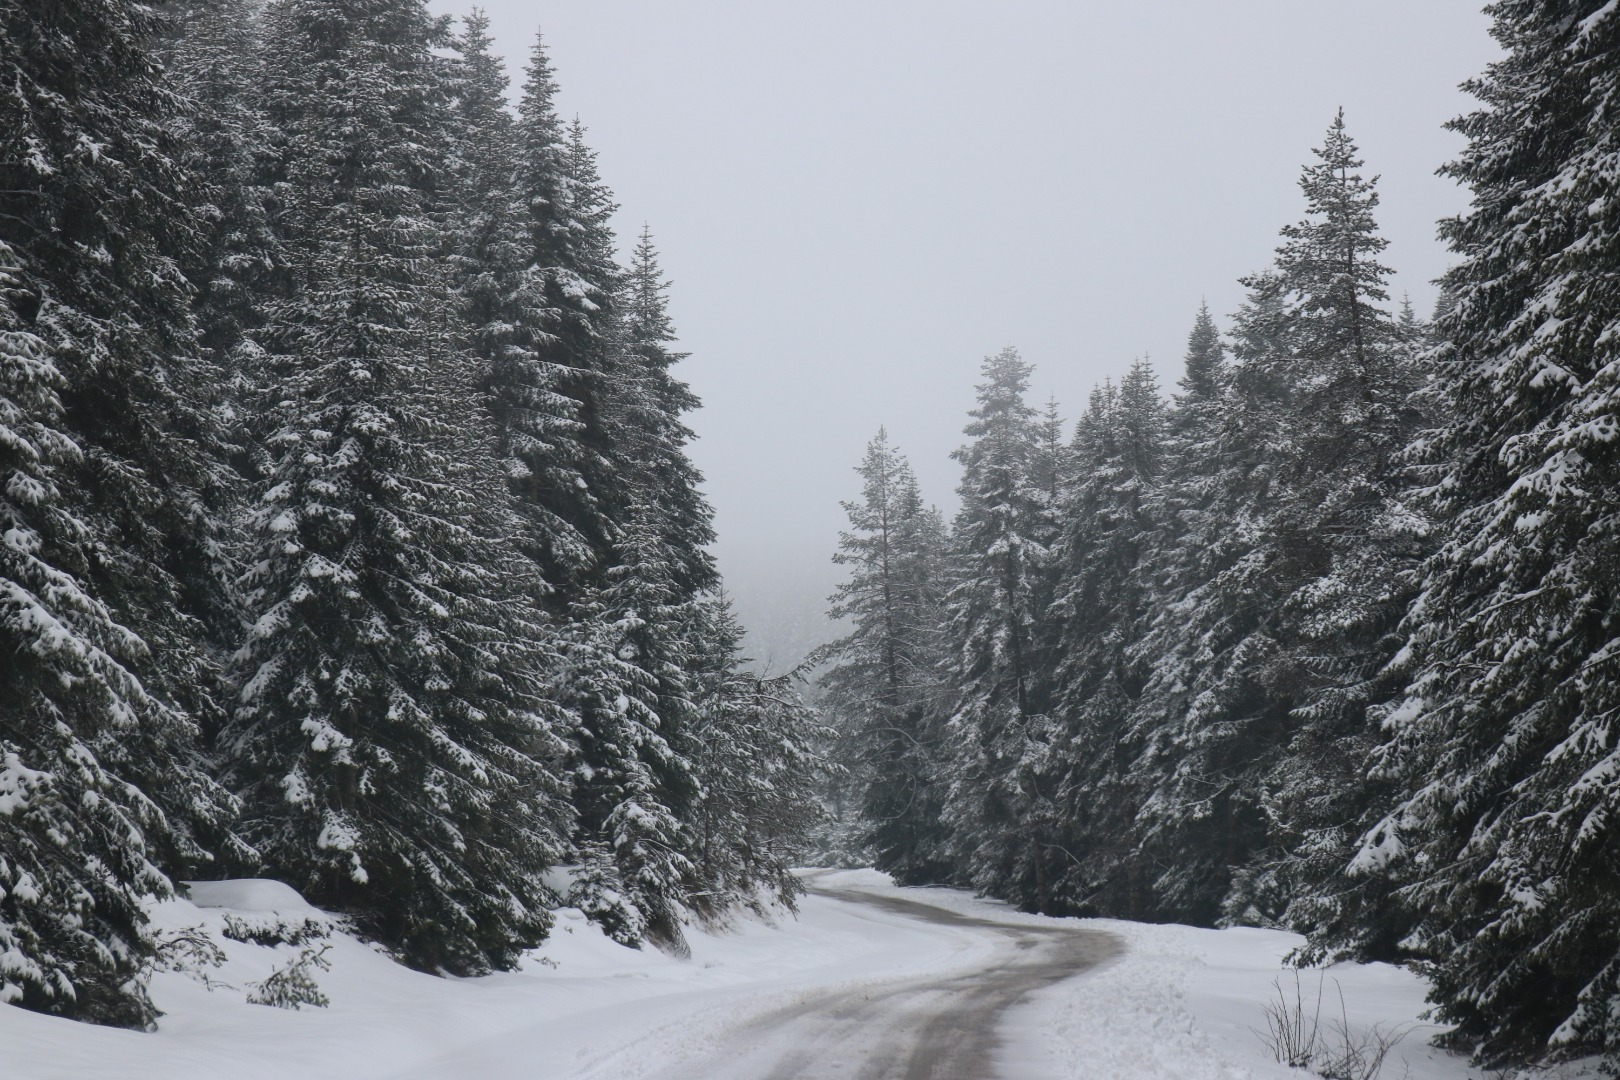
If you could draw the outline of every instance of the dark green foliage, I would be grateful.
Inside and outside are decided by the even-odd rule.
[[[276,238],[271,226],[272,194],[263,181],[269,150],[267,129],[255,98],[264,77],[259,20],[247,0],[191,0],[176,4],[168,62],[170,81],[184,102],[172,124],[181,162],[196,181],[186,195],[198,227],[186,272],[196,291],[193,304],[202,352],[220,366],[225,377],[217,388],[227,409],[236,404],[230,385],[246,376],[240,352],[253,350],[252,333],[262,323],[261,304],[279,265]],[[247,422],[232,411],[232,420]]]
[[[0,8],[0,647],[0,940],[0,1001],[107,1023],[151,1025],[142,977],[160,958],[143,910],[180,873],[264,872],[285,879],[425,970],[471,973],[509,966],[551,926],[548,866],[579,863],[576,899],[628,944],[650,937],[678,947],[683,918],[792,898],[791,853],[814,821],[814,722],[788,683],[747,677],[710,554],[713,516],[685,450],[695,398],[680,380],[656,253],[645,231],[627,271],[615,261],[611,200],[580,126],[558,121],[549,63],[538,46],[518,119],[510,117],[485,18],[475,12],[458,38],[418,0],[176,0],[153,9],[95,1]],[[304,965],[283,973],[295,999],[316,1000]]]
[[[1118,389],[1108,385],[1095,391],[1077,428],[1071,455],[1073,477],[1064,506],[1064,530],[1055,555],[1062,575],[1051,613],[1058,654],[1056,714],[1063,748],[1049,785],[1058,806],[1060,855],[1053,889],[1065,906],[1077,910],[1101,910],[1141,917],[1145,903],[1142,873],[1130,860],[1135,843],[1135,813],[1140,803],[1135,766],[1142,749],[1129,720],[1148,673],[1130,649],[1151,613],[1149,583],[1141,568],[1155,534],[1158,483],[1164,468],[1165,412],[1150,365],[1138,360]]]
[[[559,610],[584,597],[611,560],[613,483],[608,429],[603,412],[617,329],[616,312],[620,273],[610,257],[613,242],[606,223],[613,205],[594,174],[594,164],[579,138],[571,139],[555,109],[556,82],[542,41],[535,41],[515,130],[517,223],[522,245],[521,264],[501,302],[501,316],[511,331],[492,353],[489,381],[509,482],[529,525],[521,543],[556,591]]]
[[[950,861],[939,870],[1027,908],[1195,922],[1285,925],[1309,935],[1296,960],[1415,960],[1432,979],[1439,1014],[1485,1066],[1601,1051],[1610,1072],[1620,1069],[1619,757],[1615,735],[1620,461],[1616,461],[1620,235],[1616,222],[1620,17],[1613,3],[1503,1],[1490,9],[1507,55],[1470,87],[1485,108],[1454,123],[1471,145],[1448,171],[1474,188],[1472,212],[1443,226],[1462,261],[1445,279],[1433,326],[1389,309],[1374,191],[1340,115],[1301,180],[1307,214],[1284,232],[1273,268],[1245,279],[1250,298],[1233,323],[1231,362],[1206,309],[1192,331],[1181,393],[1166,412],[1145,366],[1095,392],[1066,456],[1023,398],[1028,369],[1010,350],[988,362],[964,463],[944,684],[955,700],[944,819],[951,829]],[[894,696],[885,682],[846,665],[829,677],[830,698],[845,715],[880,715]],[[925,833],[914,830],[881,857],[896,868],[931,853]]]
[[[243,583],[253,625],[235,661],[240,705],[224,737],[231,775],[248,804],[244,825],[272,872],[319,902],[355,914],[361,925],[423,969],[474,973],[508,965],[544,936],[551,920],[541,871],[563,855],[570,815],[554,773],[567,725],[546,694],[545,671],[558,668],[545,619],[529,608],[541,591],[506,542],[506,519],[494,516],[492,441],[478,432],[475,385],[435,331],[439,281],[428,260],[438,241],[430,213],[441,170],[432,24],[419,3],[401,1],[286,0],[269,10],[268,90],[284,210],[279,224],[294,287],[267,306],[264,412],[275,420],[265,448],[270,463],[247,527],[256,558]]]
[[[1535,3],[1513,0],[1490,7],[1505,55],[1469,87],[1483,107],[1452,124],[1470,143],[1448,172],[1473,188],[1472,210],[1443,229],[1461,260],[1445,279],[1438,393],[1456,403],[1455,414],[1426,441],[1425,458],[1439,474],[1429,491],[1446,541],[1423,568],[1422,589],[1404,625],[1410,640],[1399,665],[1406,697],[1380,711],[1386,736],[1376,755],[1377,775],[1396,789],[1383,822],[1367,833],[1352,871],[1377,885],[1398,887],[1404,916],[1417,924],[1407,944],[1428,960],[1440,1013],[1484,1063],[1600,1050],[1620,1072],[1620,813],[1615,725],[1620,577],[1616,431],[1620,240],[1617,218],[1616,111],[1620,106],[1620,11],[1598,1]],[[1328,946],[1356,952],[1374,929],[1365,918],[1333,929]]]
[[[679,946],[679,907],[692,867],[688,853],[693,845],[682,814],[698,793],[692,764],[677,741],[692,722],[689,642],[681,636],[679,622],[690,600],[679,593],[667,572],[660,540],[647,515],[637,515],[623,530],[606,586],[575,607],[567,702],[580,719],[576,750],[571,756],[572,802],[578,815],[574,844],[587,854],[587,890],[577,892],[575,902],[625,944],[637,944],[643,935]]]
[[[686,630],[696,661],[692,676],[694,715],[689,741],[693,773],[700,787],[690,818],[694,837],[692,906],[702,915],[713,915],[738,902],[757,911],[778,902],[790,905],[803,888],[790,869],[799,863],[806,839],[822,818],[814,796],[824,769],[816,749],[828,734],[797,691],[798,675],[763,677],[753,674],[741,649],[742,630],[724,597],[712,597],[690,606]]]
[[[699,399],[671,370],[688,354],[670,351],[676,335],[667,310],[668,282],[663,278],[650,229],[643,227],[622,283],[621,319],[612,404],[617,485],[635,499],[655,523],[672,585],[686,597],[717,589],[720,580],[708,547],[714,542],[713,512],[701,490],[702,477],[684,450],[694,436],[682,417],[700,407]]]
[[[167,874],[190,871],[226,845],[230,799],[212,782],[195,747],[196,725],[212,714],[215,671],[202,639],[224,604],[208,493],[215,487],[215,425],[200,396],[215,378],[198,354],[183,268],[194,238],[192,218],[176,196],[190,185],[169,132],[179,104],[163,84],[151,50],[159,27],[150,9],[117,3],[9,4],[0,10],[0,275],[0,651],[0,947],[0,999],[102,1023],[148,1027],[155,1015],[136,977],[152,948],[140,907],[143,897],[168,890]]]
[[[1025,399],[1031,367],[1010,347],[985,360],[977,403],[965,432],[972,440],[953,455],[962,463],[961,505],[953,531],[954,584],[947,600],[947,677],[955,700],[946,730],[953,749],[945,811],[958,873],[980,888],[1039,911],[1050,910],[1050,773],[1053,730],[1048,713],[1049,675],[1039,666],[1050,551],[1041,541],[1050,535],[1048,489],[1042,486],[1043,428]]]
[[[909,463],[880,430],[856,470],[863,480],[860,500],[843,503],[851,528],[842,534],[835,561],[850,568],[850,577],[832,596],[831,618],[848,620],[851,633],[819,650],[810,663],[832,665],[820,678],[824,706],[836,719],[840,745],[835,758],[849,770],[845,778],[865,822],[863,842],[874,853],[875,865],[907,885],[941,880],[948,876],[947,837],[939,819],[948,758],[944,744],[941,628],[946,562],[944,527],[937,510],[925,505]]]

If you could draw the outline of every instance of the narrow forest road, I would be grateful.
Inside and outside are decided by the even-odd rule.
[[[154,972],[151,993],[164,1014],[156,1034],[92,1026],[0,1005],[0,1075],[7,1080],[218,1080],[834,1080],[1287,1080],[1298,1072],[1276,1061],[1255,1032],[1300,937],[1276,931],[1039,919],[953,889],[900,889],[874,870],[807,871],[799,913],[736,914],[725,927],[690,926],[688,955],[624,947],[608,939],[576,909],[559,909],[553,934],[518,970],[471,978],[441,978],[404,968],[374,946],[339,927],[321,942],[329,966],[316,975],[326,1008],[274,1009],[247,1002],[246,991],[287,966],[299,947],[246,940],[231,926],[298,926],[319,913],[282,882],[219,882],[157,904],[153,923],[167,935],[186,931],[216,944],[223,958],[205,969]],[[1420,1020],[1429,987],[1416,974],[1382,965],[1335,965],[1328,993],[1345,995],[1354,1032],[1409,1030],[1384,1073],[1419,1080],[1468,1080],[1468,1061],[1428,1045],[1440,1028]]]
[[[813,895],[844,904],[881,922],[918,921],[986,944],[971,969],[937,976],[863,979],[858,983],[798,994],[783,1004],[760,1001],[761,1009],[710,1036],[710,1049],[655,1075],[661,1080],[989,1080],[997,1075],[994,1059],[1002,1015],[1034,992],[1122,955],[1124,942],[1110,933],[1064,926],[1030,926],[970,917],[902,897],[818,886],[814,875],[805,882]]]

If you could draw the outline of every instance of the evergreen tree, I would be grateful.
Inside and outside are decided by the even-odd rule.
[[[193,309],[203,352],[224,370],[228,380],[240,380],[245,373],[237,350],[254,350],[253,331],[262,322],[260,306],[280,262],[270,221],[273,195],[263,182],[270,149],[256,94],[263,80],[257,11],[244,0],[191,0],[175,5],[175,37],[168,50],[170,82],[186,102],[174,125],[181,163],[196,180],[196,188],[186,193],[198,224],[199,239],[186,272],[196,287]],[[222,387],[223,404],[234,412],[243,389]]]
[[[675,742],[692,707],[686,642],[673,631],[683,600],[670,577],[660,539],[649,515],[637,513],[624,527],[606,586],[575,606],[568,701],[580,718],[576,753],[571,757],[572,800],[578,814],[575,843],[587,868],[570,899],[620,942],[635,945],[645,936],[681,948],[680,905],[693,868],[689,855],[692,845],[681,812],[697,794],[690,761]]]
[[[1032,483],[1041,434],[1036,411],[1024,401],[1031,367],[1010,347],[985,360],[977,405],[965,430],[971,441],[953,455],[962,463],[961,506],[952,531],[956,582],[948,597],[948,674],[957,697],[948,730],[954,749],[945,819],[951,828],[959,872],[979,888],[1041,912],[1050,908],[1050,794],[1045,790],[1052,736],[1045,697],[1046,681],[1035,663],[1043,613],[1037,602],[1049,554],[1031,536],[1047,524],[1045,495]]]
[[[1161,659],[1137,710],[1145,748],[1144,859],[1170,868],[1155,885],[1163,905],[1175,917],[1269,922],[1325,916],[1319,889],[1315,911],[1289,913],[1289,905],[1331,872],[1366,795],[1355,771],[1373,733],[1365,710],[1391,689],[1378,675],[1396,649],[1390,634],[1405,608],[1423,525],[1404,504],[1398,456],[1414,425],[1415,368],[1387,311],[1374,182],[1366,180],[1340,114],[1301,179],[1306,219],[1285,229],[1274,269],[1246,280],[1251,298],[1237,321],[1238,365],[1216,405],[1202,372],[1209,356],[1207,328],[1196,327],[1190,350],[1189,403],[1181,437],[1206,448],[1185,493],[1172,493],[1168,509],[1185,555],[1171,561],[1166,610],[1140,650]]]
[[[1195,856],[1200,865],[1183,878],[1173,866],[1157,862],[1174,833],[1167,827],[1179,822],[1209,832],[1215,821],[1230,820],[1217,800],[1190,802],[1188,819],[1178,815],[1178,801],[1187,790],[1177,739],[1185,733],[1183,719],[1193,706],[1192,678],[1210,655],[1202,651],[1210,628],[1196,632],[1187,619],[1208,593],[1209,578],[1245,550],[1226,505],[1229,455],[1241,446],[1229,429],[1236,401],[1226,351],[1207,306],[1203,304],[1189,335],[1183,376],[1165,425],[1163,473],[1153,500],[1155,525],[1136,569],[1137,588],[1143,590],[1144,616],[1126,657],[1127,666],[1144,674],[1141,690],[1131,704],[1124,743],[1134,751],[1127,781],[1134,815],[1129,838],[1114,841],[1127,855],[1108,880],[1114,888],[1097,899],[1113,899],[1120,907],[1099,909],[1150,919],[1193,918],[1184,884],[1196,881],[1194,874],[1223,875],[1214,846],[1175,852],[1178,857]],[[1206,784],[1195,784],[1194,798],[1217,794]],[[1208,900],[1198,913],[1208,918]]]
[[[703,882],[704,863],[696,849],[702,826],[695,760],[704,750],[693,728],[699,721],[692,679],[708,643],[689,637],[693,606],[719,580],[705,546],[713,541],[712,511],[699,490],[701,478],[684,452],[691,435],[682,417],[698,400],[670,369],[685,355],[669,350],[675,336],[651,234],[644,228],[630,271],[617,279],[618,297],[599,405],[612,467],[599,505],[614,528],[605,583],[573,607],[584,634],[577,661],[592,673],[589,692],[578,699],[582,742],[574,771],[576,803],[581,809],[577,843],[599,863],[585,879],[577,902],[627,943],[646,935],[665,943],[680,943],[679,908],[692,894],[703,898],[699,906],[717,912],[735,899],[723,883]],[[611,207],[577,121],[570,131],[571,174],[598,243],[612,239],[606,220]],[[611,252],[603,248],[593,257],[606,279]]]
[[[216,378],[199,358],[181,269],[194,238],[191,216],[176,199],[189,185],[170,136],[178,103],[161,82],[152,51],[159,27],[150,9],[106,1],[69,5],[6,5],[0,12],[0,308],[0,627],[0,702],[0,1000],[105,1023],[147,1027],[155,1015],[136,977],[151,948],[139,901],[168,890],[168,874],[191,872],[223,844],[231,801],[209,780],[195,747],[197,717],[209,715],[214,675],[199,629],[219,600],[214,522],[206,510],[215,426],[200,402]]]
[[[281,225],[296,288],[269,306],[265,333],[275,431],[268,443],[270,468],[248,524],[256,558],[244,581],[253,625],[235,661],[240,704],[225,736],[231,774],[248,804],[244,827],[272,872],[322,904],[354,914],[362,927],[422,969],[469,973],[507,966],[545,935],[554,899],[540,875],[563,851],[569,815],[550,762],[563,754],[562,724],[541,677],[560,666],[546,646],[556,635],[532,611],[525,563],[503,547],[501,521],[480,529],[480,511],[491,505],[469,386],[458,401],[434,316],[441,285],[429,262],[439,243],[435,199],[443,168],[442,87],[431,51],[441,33],[418,0],[281,0],[269,10],[268,92],[286,192]],[[473,427],[452,441],[447,414]]]
[[[672,581],[685,596],[692,597],[717,588],[719,579],[709,547],[714,541],[713,511],[701,491],[702,477],[685,452],[694,435],[682,417],[700,407],[699,399],[672,371],[688,354],[670,350],[676,334],[666,306],[670,283],[663,277],[650,230],[645,225],[632,254],[619,307],[623,317],[617,380],[620,417],[616,453],[620,481],[653,516],[664,545]]]
[[[1489,8],[1505,55],[1469,86],[1484,107],[1452,124],[1470,143],[1448,172],[1473,187],[1472,211],[1443,227],[1461,262],[1446,276],[1439,383],[1458,408],[1429,444],[1445,468],[1431,490],[1445,540],[1425,566],[1399,669],[1409,680],[1404,699],[1381,710],[1386,737],[1376,771],[1399,788],[1386,818],[1366,835],[1352,871],[1391,880],[1416,926],[1409,943],[1428,961],[1440,1014],[1485,1062],[1602,1049],[1620,1071],[1620,881],[1615,858],[1620,787],[1614,736],[1617,569],[1615,382],[1620,297],[1613,268],[1620,259],[1614,117],[1620,105],[1620,14],[1611,3],[1505,1]],[[1323,936],[1334,947],[1358,952],[1382,913]]]
[[[828,734],[797,691],[797,674],[765,678],[750,672],[750,661],[741,652],[742,631],[723,596],[712,596],[689,606],[688,640],[694,642],[692,676],[696,717],[692,727],[693,767],[701,788],[693,813],[695,889],[690,901],[701,914],[711,914],[738,903],[760,912],[767,900],[791,906],[804,887],[791,871],[821,815],[814,794],[823,767],[815,745]]]
[[[841,534],[835,562],[850,567],[850,576],[832,595],[829,617],[849,621],[850,633],[817,651],[810,663],[832,665],[820,678],[824,706],[835,714],[845,752],[837,757],[853,773],[849,779],[859,804],[865,842],[874,853],[876,867],[907,884],[941,880],[948,872],[946,841],[939,819],[944,784],[940,680],[944,529],[937,510],[925,506],[910,464],[880,429],[856,470],[862,479],[862,499],[843,503],[851,528]]]
[[[1282,595],[1277,626],[1279,650],[1266,675],[1273,694],[1290,706],[1288,753],[1278,758],[1265,782],[1269,841],[1228,900],[1228,918],[1290,922],[1303,927],[1335,917],[1346,898],[1318,884],[1336,878],[1366,823],[1373,789],[1360,774],[1378,734],[1366,711],[1395,692],[1385,668],[1400,646],[1395,631],[1412,596],[1416,566],[1424,553],[1427,520],[1410,505],[1402,456],[1421,419],[1416,409],[1422,384],[1407,331],[1382,307],[1388,270],[1376,260],[1387,243],[1377,232],[1375,182],[1361,178],[1356,149],[1345,130],[1342,110],[1300,182],[1309,208],[1305,221],[1284,230],[1275,276],[1267,281],[1285,296],[1273,332],[1284,349],[1259,355],[1254,363],[1281,367],[1292,388],[1283,428],[1287,456],[1280,461],[1276,500],[1266,532]]]
[[[1173,425],[1177,476],[1166,495],[1165,531],[1149,562],[1160,599],[1134,654],[1149,676],[1131,713],[1132,738],[1140,748],[1135,785],[1141,797],[1132,864],[1133,909],[1157,919],[1213,925],[1230,890],[1232,870],[1265,842],[1262,778],[1286,736],[1286,704],[1264,678],[1277,649],[1280,578],[1265,530],[1280,496],[1276,450],[1287,443],[1283,427],[1291,389],[1286,370],[1260,361],[1281,347],[1274,331],[1282,300],[1273,289],[1256,287],[1237,321],[1237,364],[1224,373],[1222,392],[1214,398],[1189,374]],[[1209,358],[1195,330],[1188,360]]]
[[[1075,477],[1066,505],[1064,531],[1056,552],[1062,574],[1052,612],[1059,655],[1057,716],[1063,747],[1052,788],[1063,830],[1057,843],[1067,860],[1053,887],[1067,907],[1139,916],[1144,905],[1139,869],[1130,864],[1139,796],[1134,767],[1141,750],[1128,720],[1147,674],[1129,649],[1142,632],[1150,596],[1141,567],[1156,530],[1156,490],[1163,466],[1165,411],[1150,364],[1138,359],[1117,390],[1109,384],[1094,392],[1087,412],[1077,427],[1073,451]]]
[[[522,544],[557,592],[558,610],[582,598],[606,567],[614,534],[610,504],[613,466],[603,408],[614,345],[618,269],[609,260],[613,242],[604,232],[611,205],[580,142],[571,139],[555,108],[556,83],[542,39],[536,39],[523,91],[516,130],[519,224],[524,237],[524,261],[505,306],[513,334],[496,356],[491,375],[492,406],[501,431],[510,483],[530,523]]]
[[[1219,398],[1224,387],[1226,360],[1225,349],[1207,303],[1203,302],[1200,308],[1189,336],[1184,362],[1184,374],[1179,384],[1181,392],[1176,398],[1176,429],[1180,431],[1194,426],[1196,415],[1201,408]]]
[[[516,180],[517,156],[515,125],[506,103],[508,79],[500,58],[492,54],[487,15],[475,8],[464,20],[462,32],[454,42],[460,61],[452,68],[449,85],[452,98],[447,151],[445,196],[451,236],[448,261],[457,301],[455,320],[481,384],[487,389],[514,349],[519,332],[511,302],[524,268],[528,246]]]

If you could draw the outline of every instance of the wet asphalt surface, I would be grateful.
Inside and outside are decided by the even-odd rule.
[[[755,1016],[730,1031],[723,1043],[699,1062],[687,1062],[667,1080],[991,1080],[1003,1014],[1035,992],[1114,959],[1124,952],[1122,940],[1105,932],[1060,925],[1023,925],[976,918],[900,897],[818,887],[813,877],[806,885],[816,895],[956,929],[993,935],[998,941],[989,960],[973,971],[932,979],[877,980],[810,995]]]

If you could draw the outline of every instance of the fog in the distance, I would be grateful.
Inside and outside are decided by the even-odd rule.
[[[1148,5],[1077,2],[870,0],[791,5],[699,0],[488,0],[492,29],[518,84],[536,26],[544,29],[566,114],[579,113],[621,204],[621,240],[650,223],[673,281],[672,310],[690,358],[682,372],[704,400],[693,450],[718,513],[720,563],[757,653],[781,666],[825,631],[814,615],[839,576],[829,560],[843,516],[837,503],[857,493],[852,466],[880,424],[911,457],[931,499],[952,508],[956,447],[981,357],[1013,343],[1037,366],[1037,395],[1055,394],[1071,421],[1095,381],[1121,374],[1134,355],[1151,355],[1168,392],[1201,297],[1224,319],[1243,299],[1236,278],[1268,264],[1278,228],[1302,212],[1296,177],[1340,105],[1380,187],[1394,283],[1426,314],[1447,255],[1434,237],[1434,221],[1464,208],[1464,194],[1434,172],[1462,143],[1440,125],[1471,106],[1457,87],[1496,55],[1476,0],[1362,0],[1352,5],[1303,0],[1182,0]],[[463,14],[462,4],[433,0],[435,11]]]

